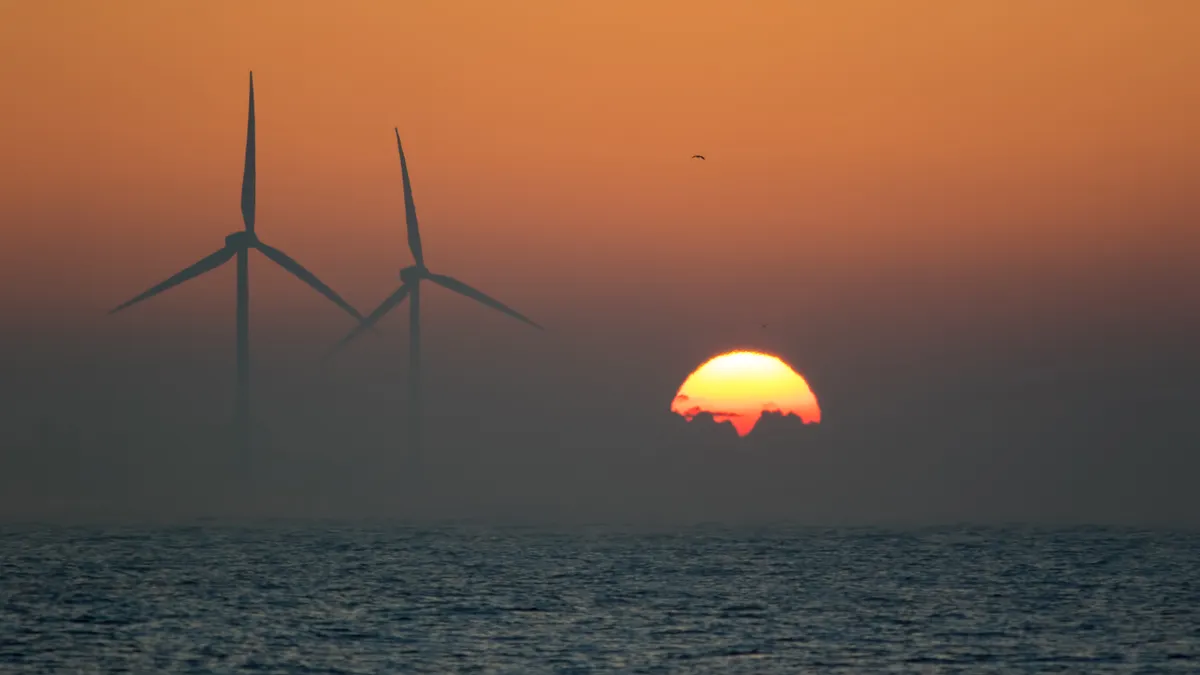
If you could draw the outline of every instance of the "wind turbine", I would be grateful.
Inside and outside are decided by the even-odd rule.
[[[236,344],[237,362],[237,382],[235,412],[235,423],[246,442],[249,428],[249,289],[248,268],[249,250],[256,249],[272,261],[310,286],[361,322],[364,317],[334,291],[284,252],[261,241],[255,233],[256,175],[255,118],[253,75],[251,71],[250,78],[248,122],[241,204],[244,229],[227,236],[223,247],[148,290],[111,310],[112,314],[217,268],[237,256]]]
[[[364,331],[372,328],[383,316],[410,296],[410,337],[409,352],[410,414],[409,427],[414,454],[420,455],[421,442],[422,396],[420,361],[420,285],[423,280],[427,280],[508,315],[541,330],[541,326],[495,299],[450,276],[434,273],[425,266],[417,218],[406,161],[397,127],[395,132],[401,167],[408,242],[415,264],[401,270],[399,275],[402,282],[399,288],[386,299],[362,322],[330,350],[329,356],[336,352]]]

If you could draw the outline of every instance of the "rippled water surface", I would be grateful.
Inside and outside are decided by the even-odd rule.
[[[1200,534],[1117,530],[956,529],[898,530],[703,527],[653,533],[594,528],[552,530],[474,527],[335,526],[313,524],[158,528],[0,527],[0,670],[23,672],[506,672],[783,673],[812,672],[1200,672]]]

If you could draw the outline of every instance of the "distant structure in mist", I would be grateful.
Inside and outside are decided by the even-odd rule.
[[[250,423],[249,383],[250,379],[249,354],[249,290],[248,267],[249,249],[256,249],[272,261],[310,286],[361,322],[363,318],[360,313],[314,275],[282,251],[261,242],[255,231],[256,176],[255,115],[253,77],[252,71],[250,77],[248,122],[241,204],[244,229],[227,236],[223,247],[171,277],[110,311],[114,313],[219,267],[236,256],[237,260],[236,340],[237,360],[237,382],[234,424],[242,443],[248,443]]]
[[[458,280],[445,275],[434,273],[425,266],[418,223],[405,156],[397,128],[395,132],[401,166],[408,242],[415,264],[401,270],[399,275],[402,282],[399,288],[381,303],[366,319],[331,349],[330,356],[364,331],[374,326],[385,314],[411,296],[410,309],[409,381],[410,385],[410,443],[414,454],[419,457],[422,443],[421,421],[423,412],[420,361],[420,282],[427,280],[508,315],[539,329],[543,328],[513,309]]]

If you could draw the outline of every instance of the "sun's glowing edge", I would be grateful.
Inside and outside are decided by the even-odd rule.
[[[692,372],[680,387],[670,406],[671,410],[689,422],[702,412],[708,412],[715,422],[729,422],[741,437],[749,434],[765,412],[797,417],[805,424],[821,423],[821,413],[819,403],[804,377],[776,355],[754,350],[738,349],[711,357]]]

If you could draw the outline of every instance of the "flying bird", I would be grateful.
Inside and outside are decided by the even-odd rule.
[[[411,451],[419,456],[421,447],[422,393],[420,362],[421,343],[420,316],[421,282],[428,281],[480,303],[536,328],[543,330],[541,326],[495,299],[452,277],[432,272],[425,264],[417,217],[406,160],[397,128],[395,132],[401,168],[408,244],[415,264],[400,270],[401,285],[357,326],[328,352],[327,357],[332,355],[363,332],[372,328],[385,314],[408,298],[410,314],[409,370],[410,400],[409,404]]]
[[[235,423],[244,442],[249,424],[249,384],[250,374],[249,351],[249,293],[248,267],[249,253],[253,248],[315,290],[361,323],[366,319],[328,286],[284,252],[261,241],[255,231],[256,195],[256,163],[255,116],[253,77],[250,73],[247,134],[241,200],[243,228],[227,236],[223,247],[150,289],[111,310],[110,314],[115,313],[219,267],[236,257],[237,275],[236,318],[236,362],[237,380],[235,410]]]
[[[698,159],[703,160],[707,159],[702,155],[697,154],[692,156],[693,159]]]

